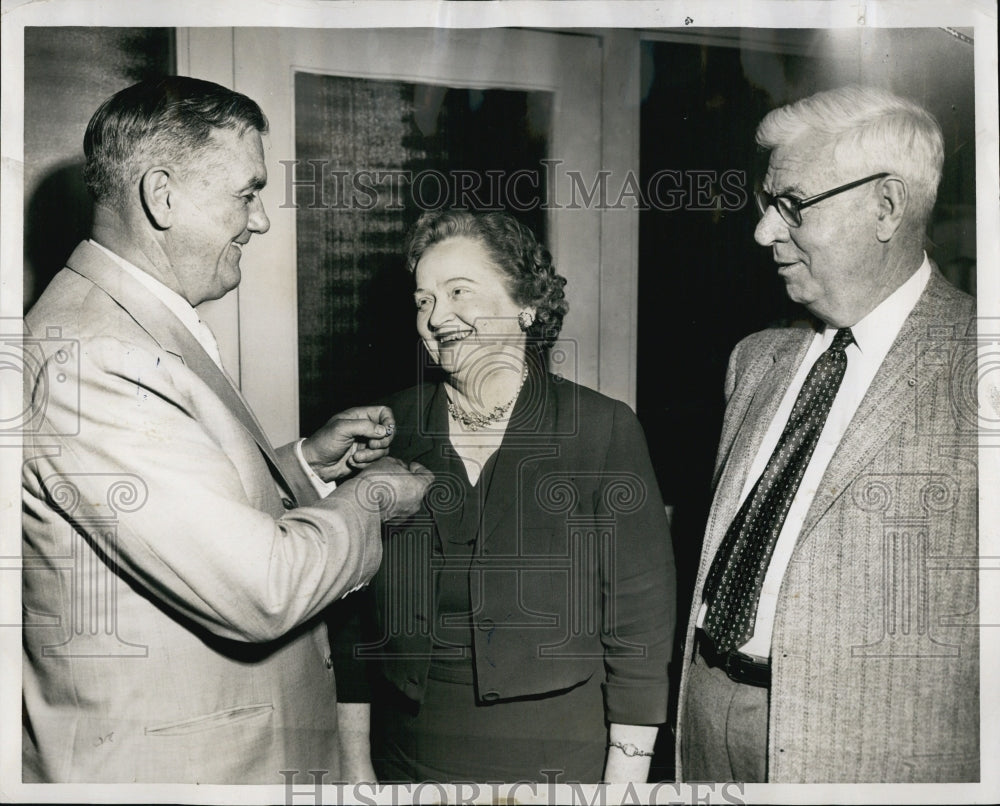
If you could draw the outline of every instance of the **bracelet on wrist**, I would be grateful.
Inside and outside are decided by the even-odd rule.
[[[611,741],[608,747],[615,747],[621,750],[624,755],[628,757],[635,757],[639,756],[646,757],[652,757],[655,752],[644,750],[632,743],[625,742]]]

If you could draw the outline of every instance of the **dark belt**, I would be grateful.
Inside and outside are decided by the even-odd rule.
[[[771,670],[770,663],[766,661],[759,661],[745,654],[735,651],[723,653],[717,652],[711,640],[703,631],[697,630],[697,637],[698,650],[708,666],[721,668],[733,682],[759,687],[769,687],[771,680]]]

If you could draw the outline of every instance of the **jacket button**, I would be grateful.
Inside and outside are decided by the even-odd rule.
[[[328,670],[332,670],[334,666],[333,661],[331,655],[327,655],[323,662]]]
[[[486,618],[479,622],[478,626],[481,631],[487,632],[493,630],[495,627],[495,623],[492,619]]]
[[[491,702],[498,700],[500,697],[500,693],[494,690],[491,690],[483,693],[482,698],[484,701]]]
[[[281,500],[282,505],[286,510],[290,510],[295,507],[294,503],[291,499],[287,497],[283,497]]]

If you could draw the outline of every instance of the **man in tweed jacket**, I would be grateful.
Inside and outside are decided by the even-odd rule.
[[[813,329],[774,329],[749,336],[731,355],[726,382],[727,408],[715,471],[715,487],[684,650],[678,725],[678,771],[683,780],[739,780],[763,782],[881,782],[972,781],[979,780],[977,561],[977,475],[974,389],[970,399],[964,378],[975,377],[975,300],[949,285],[923,253],[924,229],[934,202],[944,154],[940,128],[924,109],[879,89],[848,87],[824,92],[771,112],[758,127],[757,142],[771,151],[768,173],[756,197],[761,216],[754,238],[771,251],[790,296],[817,319]],[[839,328],[852,329],[844,377],[769,558],[748,641],[728,652],[718,652],[702,628],[710,601],[704,583],[734,516],[769,460],[807,373]]]

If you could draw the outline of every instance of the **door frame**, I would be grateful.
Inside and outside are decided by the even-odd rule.
[[[562,334],[565,360],[551,367],[571,379],[635,406],[638,209],[566,203],[581,196],[568,173],[575,170],[589,188],[601,171],[608,172],[611,188],[619,186],[629,171],[638,174],[639,34],[626,30],[582,34],[520,29],[373,29],[191,28],[177,31],[178,72],[205,78],[242,91],[259,102],[271,124],[264,151],[270,180],[263,196],[272,227],[268,235],[253,240],[242,261],[243,279],[240,288],[223,299],[203,306],[203,315],[217,333],[224,360],[273,441],[279,444],[298,437],[298,385],[295,209],[286,205],[286,170],[280,161],[294,158],[294,74],[295,70],[473,88],[498,87],[555,92],[550,157],[560,161],[555,170],[555,197],[563,206],[548,211],[549,243],[558,272],[568,277],[567,295],[571,306]]]

